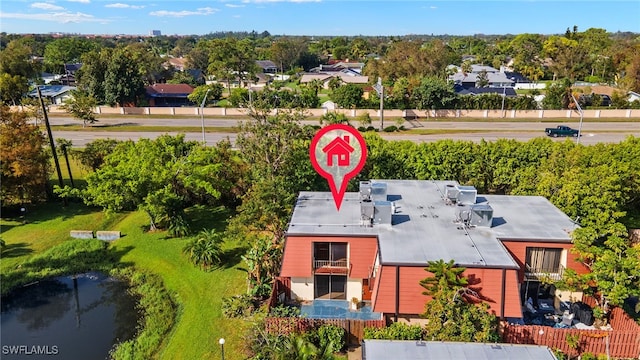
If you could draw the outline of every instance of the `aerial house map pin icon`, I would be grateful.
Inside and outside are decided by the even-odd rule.
[[[312,140],[310,147],[310,159],[315,170],[328,181],[334,200],[337,209],[339,210],[349,181],[362,169],[365,163],[367,152],[365,140],[357,130],[351,126],[339,124],[334,124],[325,127],[318,131]]]

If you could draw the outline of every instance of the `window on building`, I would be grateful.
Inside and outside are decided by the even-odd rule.
[[[318,275],[318,274],[314,276],[315,291],[314,298],[319,299],[346,299],[346,289],[347,277],[343,275]]]
[[[529,272],[540,273],[560,273],[562,253],[563,249],[555,248],[543,248],[534,247],[526,249],[526,262]]]
[[[314,260],[316,263],[315,267],[317,268],[323,266],[347,266],[347,243],[321,242],[316,242],[314,245]]]

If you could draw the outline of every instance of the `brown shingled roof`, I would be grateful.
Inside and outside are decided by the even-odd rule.
[[[194,88],[187,84],[156,84],[146,87],[147,93],[151,95],[158,94],[177,94],[175,95],[184,94],[191,94]]]

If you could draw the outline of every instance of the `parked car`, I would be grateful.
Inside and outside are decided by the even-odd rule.
[[[573,129],[571,127],[564,125],[559,125],[555,128],[547,128],[546,127],[545,132],[547,136],[556,137],[565,137],[569,136],[574,137],[578,137],[579,133],[579,130]]]

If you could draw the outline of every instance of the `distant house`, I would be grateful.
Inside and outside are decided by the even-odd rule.
[[[75,86],[76,84],[76,74],[78,70],[82,67],[82,63],[74,63],[70,64],[64,64],[64,73],[60,78],[59,80],[62,85]]]
[[[270,60],[259,60],[255,62],[262,71],[262,73],[267,74],[276,74],[278,70],[278,68],[274,62]]]
[[[168,57],[165,63],[165,68],[166,68],[170,67],[167,65],[170,65],[174,70],[179,71],[185,71],[186,67],[186,63],[187,59],[181,57],[179,58],[172,57]]]
[[[40,86],[39,85],[42,97],[49,100],[51,104],[55,105],[59,105],[63,104],[66,100],[72,97],[71,92],[76,89],[76,87],[64,85],[44,85]],[[27,97],[38,98],[37,88],[27,93]]]
[[[636,101],[640,101],[640,94],[636,92],[630,91],[627,93],[628,97],[627,100],[630,102]]]
[[[356,73],[351,72],[348,70],[342,70],[342,71],[331,73],[306,73],[301,76],[300,83],[305,84],[311,82],[316,79],[321,81],[325,89],[329,89],[329,83],[331,79],[336,78],[340,79],[342,83],[349,84],[368,84],[369,80],[369,76],[363,76]]]
[[[454,74],[449,76],[449,80],[466,88],[475,87],[479,80],[479,77],[482,72],[486,72],[487,82],[487,87],[513,87],[516,82],[524,82],[525,78],[518,74],[517,76],[512,73],[506,72],[504,66],[499,70],[489,66],[473,64],[470,72],[466,73],[462,71],[462,67],[451,65],[446,68],[455,72]]]
[[[491,94],[495,94],[504,95],[507,97],[516,97],[517,93],[513,87],[485,87],[481,88],[475,87],[465,87],[457,83],[454,87],[454,91],[459,95],[470,95]]]
[[[59,81],[62,76],[63,75],[58,75],[50,73],[44,72],[40,74],[40,78],[43,80],[44,84],[48,84],[52,82],[53,81]]]
[[[145,88],[148,101],[150,106],[156,106],[160,107],[165,106],[170,106],[174,107],[179,106],[189,106],[194,104],[186,97],[192,93],[194,88],[187,84],[155,84]]]

